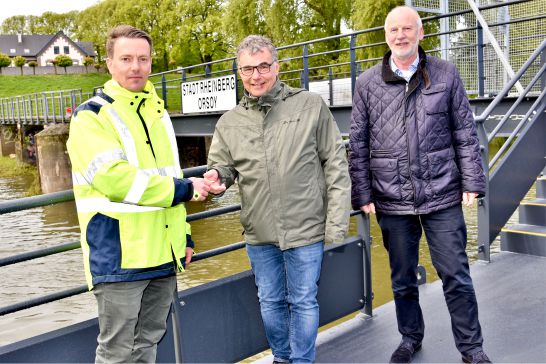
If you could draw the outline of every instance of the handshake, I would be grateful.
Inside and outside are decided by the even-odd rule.
[[[219,176],[217,170],[211,169],[204,174],[202,178],[191,177],[188,179],[192,181],[194,191],[194,195],[191,201],[204,201],[207,197],[209,193],[216,194],[223,193],[226,189],[225,184],[221,184]]]

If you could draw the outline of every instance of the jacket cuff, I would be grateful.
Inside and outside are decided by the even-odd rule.
[[[190,234],[186,234],[186,247],[190,247],[190,248],[194,249],[195,245],[194,241],[193,241],[191,236]]]
[[[182,202],[189,201],[193,198],[193,185],[191,180],[187,179],[181,179],[173,178],[174,182],[174,195],[173,200],[171,206],[174,206]]]

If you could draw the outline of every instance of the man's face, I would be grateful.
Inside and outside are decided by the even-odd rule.
[[[239,54],[239,74],[245,89],[251,96],[258,97],[262,96],[272,89],[276,81],[279,71],[279,66],[278,62],[274,61],[271,53],[267,48],[263,48],[259,51],[252,55],[246,50]]]
[[[403,8],[394,10],[387,18],[385,30],[386,34],[386,41],[392,53],[394,60],[408,61],[413,59],[417,56],[419,41],[423,39],[424,35],[423,29],[417,25],[417,17],[415,13],[409,9]]]
[[[143,90],[145,86],[151,71],[151,51],[150,46],[146,40],[141,38],[120,38],[115,41],[113,49],[113,55],[107,59],[107,65],[113,80],[117,81],[123,88],[133,92],[139,92]]]

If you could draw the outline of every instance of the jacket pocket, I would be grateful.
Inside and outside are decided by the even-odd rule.
[[[120,236],[119,221],[103,214],[97,213],[92,217],[87,226],[86,233],[86,238],[89,249],[89,258],[90,270],[93,277],[113,274],[119,272],[121,264],[121,249]]]
[[[370,168],[372,176],[372,187],[373,195],[377,200],[388,201],[399,200],[401,199],[400,184],[398,168],[398,162],[397,158],[372,158],[370,161]]]
[[[435,196],[444,194],[455,189],[459,188],[460,180],[460,173],[454,159],[455,157],[455,152],[450,148],[430,153],[426,156],[428,156],[430,175],[430,182],[431,188]]]
[[[427,89],[422,89],[421,92],[423,95],[423,103],[427,114],[447,114],[449,103],[448,96],[446,92],[446,83],[440,83],[432,85]]]

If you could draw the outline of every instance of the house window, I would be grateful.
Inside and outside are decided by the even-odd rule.
[[[54,46],[54,54],[58,54],[60,53],[59,46]]]
[[[30,50],[28,49],[24,49],[24,53],[27,54],[31,53],[30,52]]]
[[[64,46],[64,54],[69,54],[69,46]]]
[[[16,53],[16,49],[10,49],[10,54],[15,54]]]

